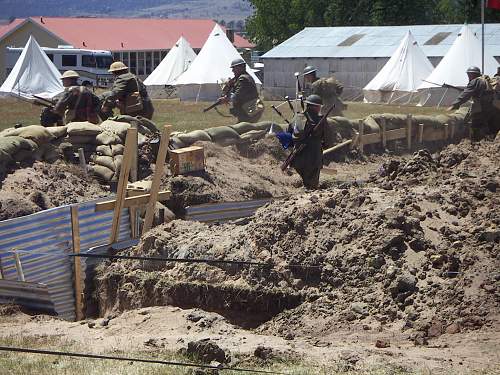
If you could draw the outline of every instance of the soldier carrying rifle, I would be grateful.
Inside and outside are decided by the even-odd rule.
[[[495,92],[492,84],[492,80],[487,76],[482,75],[479,67],[471,66],[466,71],[469,81],[468,85],[448,109],[450,111],[457,109],[472,98],[470,137],[472,141],[478,141],[486,134],[494,134],[498,131],[500,118],[499,110],[494,106]]]

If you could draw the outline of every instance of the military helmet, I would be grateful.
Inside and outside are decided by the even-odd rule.
[[[76,71],[72,70],[67,70],[62,74],[61,79],[72,78],[79,78],[80,76]]]
[[[318,69],[313,66],[306,66],[303,71],[303,74],[304,76],[309,74],[314,73],[317,71],[317,70]]]
[[[108,72],[112,73],[112,72],[124,70],[128,69],[128,68],[124,63],[120,61],[116,61],[111,64],[109,69]]]
[[[241,65],[246,64],[246,62],[241,58],[237,58],[239,59],[234,59],[231,63],[231,68]]]
[[[319,105],[319,106],[323,105],[323,102],[320,96],[315,94],[312,94],[307,97],[305,101],[306,104],[315,105]]]
[[[471,66],[467,69],[466,73],[470,73],[481,74],[481,72],[479,68],[475,66]]]

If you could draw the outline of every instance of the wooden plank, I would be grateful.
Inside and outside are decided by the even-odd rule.
[[[410,151],[412,147],[412,116],[413,115],[409,114],[407,116],[406,133],[407,143],[407,147]]]
[[[73,257],[74,263],[74,276],[75,298],[75,304],[76,320],[78,321],[84,319],[85,315],[84,312],[84,299],[82,282],[83,278],[82,279],[81,258],[79,257]],[[75,206],[71,206],[71,216],[72,232],[73,254],[80,254],[80,231],[79,227],[78,206],[74,205]]]
[[[146,210],[142,233],[143,234],[150,230],[152,226],[154,217],[155,207],[157,200],[159,190],[162,176],[163,174],[165,161],[167,156],[169,140],[172,127],[169,125],[165,125],[162,131],[161,139],[153,177],[152,182],[150,194],[150,199],[147,205]]]
[[[122,208],[128,208],[137,207],[148,204],[150,198],[150,194],[142,194],[135,196],[131,197],[127,197],[124,201]],[[110,200],[102,202],[96,204],[96,212],[101,211],[109,211],[115,209],[116,200]],[[171,191],[162,191],[158,193],[157,201],[161,201],[168,200],[171,196]]]
[[[21,260],[18,252],[14,250],[14,255],[16,268],[18,280],[19,281],[25,282],[25,277],[22,266]]]
[[[386,130],[387,132],[386,125],[386,118],[384,117],[382,117],[381,122],[381,132],[382,146],[385,150],[386,149],[387,143]]]
[[[388,141],[407,138],[406,137],[407,129],[405,128],[402,128],[398,129],[386,131],[386,137],[387,141]]]
[[[449,126],[446,122],[443,127],[444,127],[444,140],[448,140],[449,138]]]
[[[348,140],[334,146],[323,151],[323,156],[324,156],[330,153],[346,146],[351,144],[354,141],[350,140]]]
[[[133,153],[133,144],[135,140],[135,134],[138,130],[130,127],[127,131],[125,146],[118,184],[117,191],[117,195],[113,218],[111,235],[110,236],[110,244],[116,242],[118,238],[120,218],[126,193],[126,188],[128,181]]]
[[[361,154],[363,154],[364,148],[364,136],[364,122],[363,120],[359,120],[359,150]]]
[[[418,125],[418,141],[421,145],[423,142],[424,126],[423,122]]]
[[[381,139],[380,133],[373,133],[369,134],[363,135],[362,140],[363,145],[366,145],[380,143]]]
[[[138,177],[138,133],[137,131],[133,145],[133,152],[132,156],[130,176],[129,180],[132,182],[136,182]],[[129,217],[131,232],[131,238],[137,238],[138,235],[137,230],[137,225],[138,213],[136,207],[129,207]],[[137,124],[133,122],[132,127],[137,129]]]

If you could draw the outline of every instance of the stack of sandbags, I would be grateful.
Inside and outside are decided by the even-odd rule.
[[[66,141],[73,145],[73,151],[77,152],[79,148],[83,149],[85,153],[94,153],[97,143],[96,137],[101,133],[101,128],[97,125],[93,124],[89,122],[72,122],[67,125],[67,137]]]
[[[202,130],[197,130],[186,133],[173,133],[171,137],[171,145],[175,148],[180,148],[187,147],[198,141],[207,141],[216,143],[225,146],[237,144],[251,140],[255,140],[263,138],[270,128],[273,123],[269,121],[264,121],[257,123],[252,123],[244,122],[233,125],[215,127]],[[280,127],[284,130],[284,125]]]
[[[34,154],[38,149],[37,143],[19,136],[13,136],[4,137],[0,137],[0,168],[4,171],[8,165],[14,162],[22,162],[28,160],[34,160]]]

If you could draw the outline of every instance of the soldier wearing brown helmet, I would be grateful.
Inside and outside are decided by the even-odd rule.
[[[129,71],[128,67],[122,61],[118,61],[111,64],[109,72],[113,74],[115,78],[111,91],[102,94],[103,103],[102,108],[102,112],[110,115],[114,107],[118,107],[121,114],[135,116],[141,116],[150,119],[153,117],[154,109],[145,86],[141,80]]]
[[[98,97],[85,87],[78,84],[79,74],[73,70],[65,71],[61,77],[65,91],[63,95],[57,102],[52,111],[64,118],[65,123],[77,121],[88,121],[97,124],[99,120],[97,112],[100,103]]]
[[[470,137],[472,141],[478,141],[486,134],[495,134],[498,130],[498,122],[500,119],[499,112],[494,105],[494,91],[490,79],[482,75],[479,67],[471,66],[466,72],[470,81],[464,90],[448,109],[450,111],[457,109],[472,98],[471,115]]]
[[[334,104],[334,108],[331,113],[335,116],[342,116],[342,111],[347,107],[340,98],[343,91],[343,86],[334,76],[322,78],[317,78],[317,69],[313,66],[307,66],[303,72],[303,96],[308,96],[312,94],[319,95],[323,101],[324,107],[322,108],[329,108]]]
[[[237,118],[239,122],[257,122],[260,118],[263,112],[264,108],[262,101],[260,100],[258,90],[255,82],[251,75],[246,72],[246,62],[240,58],[232,61],[231,66],[234,76],[229,83],[231,86],[227,95],[219,99],[223,103],[231,103],[232,107],[230,110],[231,114]]]

